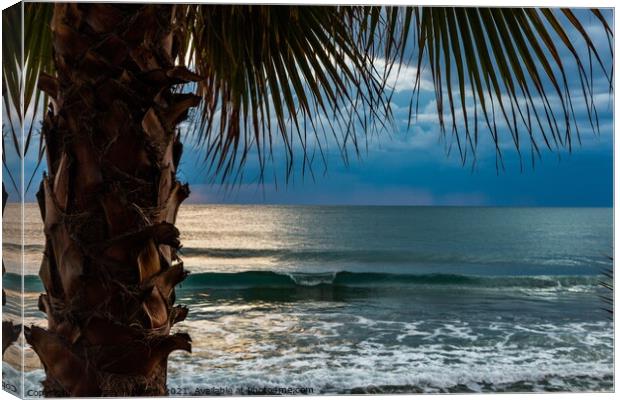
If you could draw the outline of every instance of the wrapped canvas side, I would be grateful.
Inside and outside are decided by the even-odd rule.
[[[23,397],[24,355],[24,339],[22,332],[24,314],[23,309],[23,207],[24,169],[23,156],[24,155],[22,97],[20,82],[23,69],[22,44],[22,2],[2,10],[2,58],[3,62],[2,111],[2,144],[3,148],[2,159],[3,163],[2,174],[2,263],[2,389],[16,396]]]

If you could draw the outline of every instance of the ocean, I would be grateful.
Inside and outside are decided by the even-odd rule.
[[[600,272],[612,264],[609,257],[613,254],[613,210],[609,208],[525,208],[182,205],[178,223],[182,236],[181,256],[191,276],[177,289],[177,303],[189,306],[188,318],[174,329],[189,332],[193,341],[193,354],[172,353],[169,364],[169,387],[171,395],[214,394],[257,394],[264,390],[287,390],[300,394],[448,392],[613,391],[613,325],[601,299]],[[43,242],[37,208],[26,205],[26,323],[44,324],[44,315],[37,310],[36,303],[41,286],[36,275]],[[10,289],[18,286],[17,259],[11,259],[11,244],[4,247],[8,273],[3,280],[10,297],[4,313],[17,312],[17,297]],[[26,390],[38,390],[43,373],[30,349],[26,355]],[[15,372],[5,363],[3,373],[10,375]]]

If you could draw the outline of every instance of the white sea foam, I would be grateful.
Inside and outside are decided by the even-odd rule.
[[[277,386],[292,387],[301,386],[328,393],[347,392],[357,388],[380,387],[407,387],[430,392],[464,388],[473,391],[498,390],[598,390],[610,388],[613,373],[611,324],[606,322],[553,324],[549,323],[515,324],[501,321],[489,324],[488,329],[496,333],[491,337],[485,337],[468,322],[457,320],[442,323],[402,322],[374,320],[364,317],[355,317],[355,325],[316,320],[315,316],[297,312],[294,318],[285,314],[273,314],[266,318],[258,318],[251,313],[237,316],[234,328],[242,331],[233,342],[238,344],[232,352],[229,347],[219,349],[211,338],[201,338],[191,358],[180,354],[173,355],[170,367],[170,379],[174,385],[191,389],[213,386],[225,386],[240,390],[249,387]],[[363,325],[373,335],[356,340],[342,335],[342,329],[353,329],[357,323]],[[381,342],[380,336],[398,331],[394,342]],[[230,324],[229,319],[216,320],[204,324]],[[215,353],[218,357],[202,357],[206,353]],[[417,339],[414,344],[405,344],[408,339]],[[283,327],[274,331],[274,324]],[[312,319],[312,326],[306,325]]]
[[[611,324],[603,321],[597,322],[514,324],[500,321],[488,324],[488,329],[496,333],[492,338],[473,333],[474,329],[470,323],[458,320],[442,323],[414,322],[408,323],[357,318],[357,323],[364,324],[374,335],[356,340],[342,335],[343,329],[351,329],[351,325],[329,320],[317,320],[315,316],[298,312],[294,315],[279,313],[263,315],[251,311],[220,317],[210,321],[188,321],[179,325],[178,330],[188,330],[194,339],[194,354],[172,353],[169,366],[169,387],[184,388],[184,394],[208,387],[226,387],[242,391],[250,387],[310,387],[317,393],[333,393],[348,392],[357,388],[383,388],[398,387],[405,391],[418,390],[429,392],[452,390],[488,391],[493,390],[594,390],[611,389],[613,374]],[[26,373],[26,387],[37,389],[43,376],[41,369]],[[382,342],[376,338],[386,333],[386,326],[389,332],[400,331],[394,342]],[[413,344],[404,343],[410,339],[419,339]]]

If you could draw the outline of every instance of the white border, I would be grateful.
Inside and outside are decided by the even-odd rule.
[[[190,1],[211,4],[234,3],[249,4],[284,4],[288,3],[307,4],[356,4],[361,5],[380,4],[401,5],[464,6],[509,7],[513,6],[528,7],[540,7],[613,8],[615,13],[615,1],[609,0],[591,0],[587,1],[577,0],[524,0],[520,1],[506,0],[479,0],[475,1],[457,0],[424,0],[418,3],[408,0],[367,1],[361,0],[354,1],[350,0],[331,1],[327,0],[284,1],[262,0],[252,0],[240,1],[236,0],[224,1],[210,1]],[[474,400],[484,398],[561,400],[594,399],[615,399],[615,393],[541,393],[529,394],[513,393],[507,394],[483,393],[481,394],[440,394],[418,395],[373,395],[370,399],[384,400],[411,399],[421,396],[433,396],[439,398],[457,397],[464,400]],[[620,110],[619,102],[615,102],[614,109],[614,260],[620,260],[620,252],[615,244],[615,239],[620,231],[620,226],[618,222],[618,215],[615,211],[618,206],[619,192],[620,188],[617,184],[620,173],[620,162],[616,155],[620,154],[620,141],[615,141],[615,135],[618,131],[618,122],[615,118]],[[123,2],[186,3],[189,1],[178,0],[152,0],[150,1],[121,1]],[[615,55],[619,54],[620,42],[617,38],[617,30],[614,23],[614,49]],[[614,86],[617,91],[616,80],[618,68],[618,57],[614,57]],[[320,396],[320,399],[329,400],[342,400],[346,396]],[[12,395],[0,390],[0,400],[16,398]],[[15,1],[5,0],[0,0],[0,4],[3,9],[15,3]],[[273,400],[283,398],[278,396],[260,396],[256,399]],[[614,344],[617,343],[618,331],[614,325]],[[614,361],[618,360],[619,350],[615,345]],[[618,375],[614,373],[614,386],[618,389]],[[345,398],[367,398],[367,396],[350,395]],[[232,397],[238,399],[247,399],[254,396]],[[617,275],[615,281],[615,287],[619,287]],[[617,304],[617,297],[614,292],[614,304]],[[120,1],[108,0],[107,2],[122,2]],[[0,242],[3,235],[0,229]]]

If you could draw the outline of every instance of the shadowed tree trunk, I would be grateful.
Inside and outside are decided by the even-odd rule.
[[[191,351],[190,338],[186,333],[170,334],[171,326],[186,317],[187,308],[174,305],[174,286],[187,276],[175,252],[180,247],[179,233],[174,225],[179,205],[189,194],[188,186],[175,180],[182,149],[176,126],[200,100],[192,94],[175,93],[174,85],[197,80],[186,68],[174,66],[179,45],[173,5],[77,4],[55,4],[52,23],[54,58],[57,76],[41,75],[38,86],[52,97],[43,125],[48,170],[37,196],[44,223],[46,243],[40,274],[46,293],[40,296],[39,308],[47,314],[48,329],[33,326],[25,331],[27,339],[42,361],[47,376],[43,383],[47,396],[166,395],[167,357],[174,350]]]

